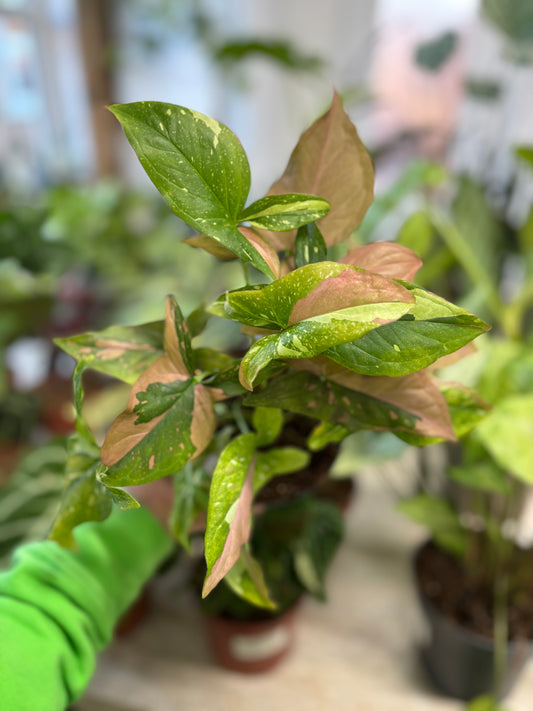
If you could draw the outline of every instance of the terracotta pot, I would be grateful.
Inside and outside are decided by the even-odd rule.
[[[429,637],[427,642],[420,650],[421,659],[431,679],[440,690],[449,696],[468,701],[480,695],[492,693],[493,687],[494,644],[491,639],[475,633],[461,626],[443,614],[424,593],[420,586],[417,571],[417,563],[424,548],[429,547],[429,542],[418,548],[414,559],[415,577],[419,599],[428,623]],[[533,640],[518,640],[508,643],[506,670],[502,687],[503,696],[509,692],[533,650]]]
[[[297,604],[281,615],[273,618],[252,621],[238,620],[215,616],[206,616],[207,633],[214,658],[223,668],[244,673],[256,673],[265,672],[276,667],[292,648],[295,636],[294,623],[299,605]]]

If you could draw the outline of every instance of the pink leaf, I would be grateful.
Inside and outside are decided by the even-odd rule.
[[[381,274],[388,277],[412,281],[415,275],[422,265],[422,261],[415,252],[402,245],[390,242],[377,242],[352,249],[348,253],[340,262],[358,267]]]

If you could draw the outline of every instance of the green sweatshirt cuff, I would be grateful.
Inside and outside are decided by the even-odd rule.
[[[172,541],[163,528],[146,509],[116,511],[103,524],[85,523],[75,530],[78,551],[63,549],[54,542],[44,541],[23,546],[16,552],[11,569],[0,575],[0,697],[11,711],[28,710],[59,711],[80,696],[94,671],[96,654],[109,643],[115,626],[120,616],[137,597],[143,586],[172,549]]]

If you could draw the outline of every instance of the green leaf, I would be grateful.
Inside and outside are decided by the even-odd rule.
[[[398,509],[414,521],[428,528],[437,544],[452,554],[460,556],[465,555],[467,543],[467,535],[460,522],[459,516],[450,503],[443,499],[422,494],[398,503]]]
[[[240,556],[232,568],[226,575],[224,579],[233,592],[243,599],[258,607],[269,609],[275,609],[275,602],[272,600],[264,578],[263,572],[259,564],[247,550],[247,546],[243,546]]]
[[[273,379],[265,390],[250,393],[245,399],[243,404],[253,406],[280,407],[285,410],[308,416],[328,422],[340,424],[351,431],[366,429],[413,430],[416,424],[416,417],[398,407],[392,406],[368,396],[348,389],[307,372],[290,372]]]
[[[487,415],[491,407],[482,400],[474,390],[462,385],[453,383],[439,382],[439,388],[447,402],[455,434],[459,438],[463,437],[481,422]]]
[[[302,470],[309,464],[310,458],[309,453],[304,450],[288,446],[287,447],[273,448],[266,451],[261,451],[257,453],[253,481],[253,492],[256,493],[272,479],[276,476],[283,475]]]
[[[190,552],[190,541],[189,536],[190,528],[201,512],[207,510],[210,484],[211,478],[203,467],[194,467],[191,463],[187,463],[173,478],[174,486],[174,501],[170,519],[170,527],[177,540],[186,550]]]
[[[172,361],[178,371],[184,375],[192,374],[194,370],[194,364],[191,340],[187,324],[175,299],[173,296],[167,296],[166,303],[166,313],[164,333],[164,349]]]
[[[236,437],[221,453],[213,474],[208,507],[204,549],[207,569],[202,595],[204,598],[214,588],[231,569],[240,556],[242,546],[248,541],[250,530],[254,460],[258,438],[252,432]]]
[[[491,493],[499,493],[505,495],[510,493],[510,485],[508,477],[503,470],[494,463],[489,460],[488,461],[480,462],[473,464],[464,464],[460,466],[451,467],[448,471],[448,476],[453,480],[466,487]]]
[[[274,408],[265,408],[259,407],[253,410],[252,424],[258,436],[257,443],[260,448],[270,444],[276,440],[281,431],[283,423],[283,415],[280,409]]]
[[[132,384],[150,364],[163,354],[163,322],[156,322],[133,327],[112,326],[99,332],[89,332],[84,334],[54,339],[54,343],[77,361],[86,361],[88,367],[111,376],[128,383]]]
[[[379,327],[380,321],[398,318],[408,310],[410,305],[402,302],[365,304],[339,310],[332,313],[324,314],[302,320],[280,333],[263,337],[252,346],[242,360],[240,370],[240,382],[244,387],[251,389],[260,371],[275,359],[302,359],[311,358],[336,345],[357,339],[371,330]]]
[[[146,483],[178,471],[190,459],[201,452],[209,442],[214,431],[214,414],[212,400],[207,389],[177,372],[169,357],[165,355],[153,363],[137,381],[132,389],[127,409],[115,419],[108,431],[100,453],[102,462],[108,467],[101,480],[107,485],[132,485]]]
[[[313,222],[326,215],[330,208],[329,203],[321,198],[310,195],[294,194],[269,195],[253,203],[241,213],[240,222],[248,222],[255,227],[277,231],[289,231],[298,228],[307,223]]]
[[[529,146],[520,146],[515,149],[516,155],[521,158],[528,163],[533,167],[533,147]]]
[[[327,260],[327,246],[321,233],[314,222],[299,228],[295,239],[294,252],[295,264],[297,268],[304,266],[311,263],[316,263]]]
[[[404,284],[415,297],[416,303],[407,315],[391,323],[385,324],[367,333],[354,343],[341,344],[325,351],[324,355],[343,366],[360,374],[371,375],[401,376],[426,368],[440,358],[461,348],[489,328],[485,323],[470,313],[433,294],[413,285]]]
[[[533,394],[527,393],[523,395],[510,396],[498,402],[492,411],[477,427],[475,431],[476,436],[494,459],[498,465],[520,480],[529,484],[533,483]]]
[[[399,378],[369,378],[357,375],[336,367],[332,368],[319,360],[301,363],[302,372],[288,372],[272,379],[267,389],[250,394],[244,401],[246,405],[276,406],[334,424],[339,424],[351,431],[366,429],[388,430],[397,434],[410,433],[447,439],[454,439],[446,401],[429,376],[424,371]]]
[[[423,259],[428,254],[433,241],[434,229],[431,221],[426,211],[421,210],[410,215],[401,227],[396,240],[399,245],[404,246],[412,250]]]
[[[247,157],[238,139],[227,127],[211,118],[181,106],[158,102],[139,102],[112,106],[109,108],[120,122],[128,139],[149,177],[177,215],[192,227],[218,241],[245,262],[249,262],[272,278],[273,274],[263,258],[238,230],[237,225],[250,189],[250,172]]]
[[[110,493],[114,504],[115,504],[122,510],[128,510],[136,508],[140,508],[140,503],[128,492],[123,489],[114,487],[107,487],[108,492]]]
[[[89,521],[103,521],[110,515],[112,508],[112,497],[104,485],[99,482],[96,477],[97,464],[95,463],[71,482],[63,495],[59,509],[48,537],[63,546],[71,548],[75,547],[75,540],[72,532],[77,525]]]
[[[300,529],[298,533],[290,544],[294,558],[295,571],[300,582],[307,591],[321,600],[325,600],[325,593],[324,584],[326,575],[335,554],[343,538],[344,526],[342,515],[336,506],[329,502],[316,499],[305,502],[302,508],[303,515],[300,521]]]
[[[307,445],[311,451],[320,451],[330,444],[338,443],[345,439],[350,433],[351,431],[341,425],[325,422],[320,422],[312,431],[307,440]]]

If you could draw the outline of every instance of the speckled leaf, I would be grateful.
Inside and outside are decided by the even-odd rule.
[[[385,277],[353,267],[328,261],[306,265],[295,270],[278,280],[262,288],[243,289],[227,293],[224,309],[224,315],[248,325],[274,329],[284,328],[304,318],[363,304],[393,301],[414,304],[414,297],[406,287]]]
[[[485,323],[470,313],[423,289],[404,284],[416,298],[416,304],[406,316],[366,334],[354,343],[341,344],[328,350],[325,355],[341,365],[358,373],[369,375],[403,376],[427,367],[440,358],[461,348],[489,328]]]
[[[297,268],[304,266],[311,263],[315,263],[327,260],[327,247],[320,231],[314,222],[299,228],[295,239],[294,250],[294,256],[295,264]]]
[[[416,417],[416,425],[411,431],[419,435],[453,440],[455,438],[447,402],[437,385],[438,381],[430,377],[429,373],[422,371],[395,378],[383,376],[369,377],[360,375],[338,366],[324,358],[319,358],[312,362],[297,362],[294,367],[306,369],[344,387],[372,397],[383,403],[400,407]]]
[[[233,591],[238,596],[256,606],[267,609],[275,609],[275,603],[271,598],[264,577],[262,569],[257,561],[244,546],[241,551],[240,557],[232,568],[225,576],[225,581]]]
[[[318,224],[328,246],[344,241],[359,225],[373,199],[374,172],[372,162],[352,123],[343,108],[340,98],[335,92],[331,108],[327,113],[316,121],[311,126],[301,137],[291,156],[284,174],[270,189],[269,194],[277,195],[285,193],[298,192],[321,196],[330,203],[331,209],[328,215],[320,220]],[[290,247],[292,239],[270,233],[274,246],[280,248]]]
[[[174,297],[169,295],[166,300],[166,309],[164,333],[164,349],[178,372],[184,375],[192,374],[194,369],[193,355],[190,336],[188,330],[187,322],[184,318]]]
[[[411,250],[399,244],[390,242],[378,242],[373,244],[365,245],[351,249],[346,256],[338,261],[341,263],[348,264],[379,273],[388,277],[412,281],[423,263],[420,257]]]
[[[351,374],[344,379],[341,375],[323,374],[321,365],[306,361],[301,367],[316,367],[316,373],[304,371],[283,374],[270,381],[267,389],[250,394],[244,402],[248,405],[277,406],[290,411],[306,415],[334,424],[339,424],[351,431],[370,429],[391,431],[395,433],[414,432],[429,436],[435,436],[445,439],[454,439],[446,403],[442,395],[425,374],[414,374],[401,379],[368,378]],[[422,375],[418,380],[413,376]]]
[[[204,549],[207,566],[207,572],[202,593],[203,598],[214,588],[231,569],[238,559],[243,545],[248,541],[250,533],[252,502],[254,461],[257,442],[256,434],[248,433],[237,437],[223,450],[213,473],[208,507]]]
[[[259,372],[275,359],[305,359],[313,357],[338,344],[355,340],[371,330],[378,327],[382,322],[399,318],[410,308],[411,304],[399,302],[385,302],[387,303],[364,304],[305,319],[281,332],[263,337],[256,342],[242,359],[239,376],[241,384],[251,390]]]
[[[91,369],[104,373],[130,384],[133,384],[143,371],[155,360],[163,354],[163,322],[155,322],[133,327],[113,326],[98,332],[89,332],[84,334],[54,339],[55,344],[77,361],[84,360]]]
[[[328,202],[317,196],[291,193],[293,194],[269,195],[253,203],[241,213],[240,220],[248,222],[254,227],[277,231],[290,231],[317,220],[326,215],[329,211],[330,207]]]
[[[101,460],[108,468],[101,479],[108,485],[130,485],[146,483],[178,471],[185,463],[202,451],[209,442],[214,431],[215,422],[212,399],[208,390],[201,385],[195,385],[193,379],[178,372],[168,355],[164,355],[152,364],[133,386],[126,410],[115,419],[108,431],[101,450]]]
[[[58,513],[55,519],[48,537],[63,546],[71,548],[75,546],[75,542],[72,531],[76,526],[87,521],[102,521],[108,517],[112,509],[112,497],[104,485],[99,482],[96,477],[97,464],[95,463],[71,482],[63,495]]]
[[[120,122],[129,141],[148,175],[176,214],[192,227],[218,241],[245,262],[250,262],[268,276],[272,276],[271,271],[257,251],[247,242],[236,227],[250,189],[250,172],[247,157],[237,137],[224,125],[209,117],[181,106],[159,102],[138,102],[111,106],[110,109]]]
[[[289,411],[308,416],[328,422],[340,424],[353,432],[364,429],[411,431],[416,427],[417,418],[401,408],[388,405],[369,396],[356,392],[322,379],[318,376],[305,372],[289,373],[282,375],[270,381],[267,389],[249,394],[244,403],[251,406],[277,406]]]

